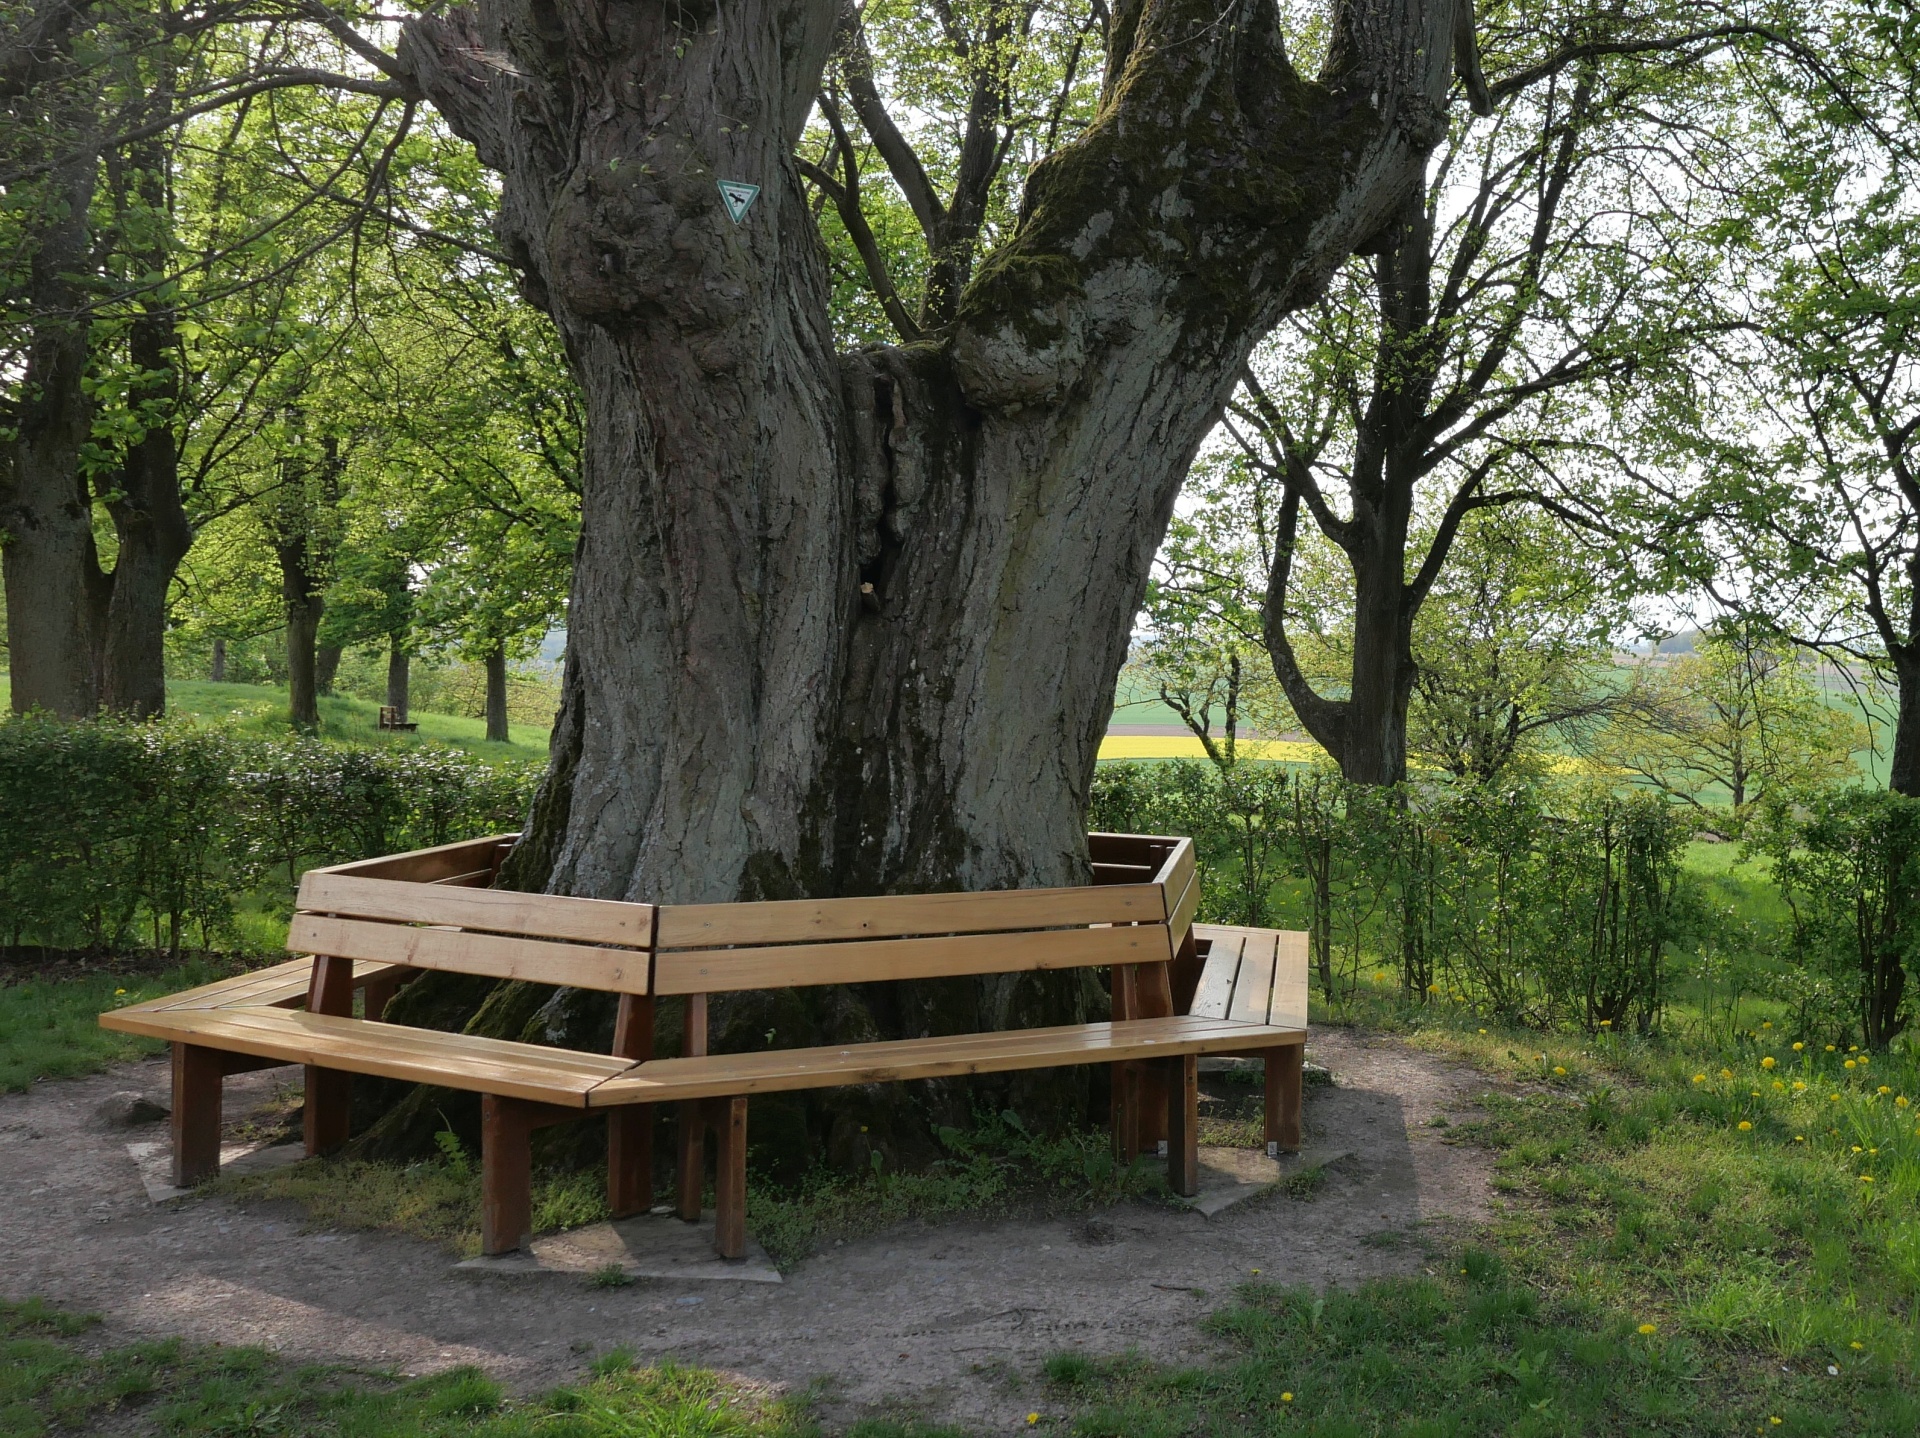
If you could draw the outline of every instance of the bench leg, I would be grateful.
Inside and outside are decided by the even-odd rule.
[[[1198,1192],[1198,1057],[1191,1054],[1163,1061],[1160,1065],[1166,1096],[1168,1183],[1175,1193],[1189,1198]]]
[[[1138,1134],[1139,1130],[1137,1065],[1120,1061],[1111,1065],[1110,1126],[1116,1164],[1124,1167],[1131,1164],[1138,1153]]]
[[[531,1124],[515,1100],[490,1095],[482,1096],[482,1250],[487,1256],[508,1252],[520,1247],[531,1230]]]
[[[176,1042],[172,1044],[172,1183],[183,1188],[214,1175],[219,1168],[223,1063],[223,1054],[218,1050]]]
[[[746,1248],[746,1134],[748,1099],[742,1096],[712,1100],[712,1119],[716,1134],[716,1204],[715,1249],[724,1259],[744,1258]]]
[[[650,1105],[631,1105],[612,1110],[608,1117],[608,1204],[614,1219],[645,1212],[652,1206],[653,1176],[652,1145],[654,1108]]]
[[[303,1115],[303,1134],[308,1157],[330,1152],[344,1145],[349,1137],[352,1078],[348,1072],[305,1066],[305,1099]],[[308,1012],[350,1017],[353,1005],[353,963],[350,959],[328,956],[315,957],[307,1004]]]
[[[706,1117],[702,1101],[686,1101],[679,1104],[678,1121],[679,1128],[676,1213],[685,1222],[698,1222],[701,1215],[705,1176],[704,1147]]]
[[[1265,1059],[1265,1135],[1268,1153],[1271,1158],[1282,1151],[1298,1152],[1302,1139],[1302,1119],[1304,1042],[1266,1050]]]

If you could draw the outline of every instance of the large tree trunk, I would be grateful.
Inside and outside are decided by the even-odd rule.
[[[504,644],[496,644],[485,656],[485,704],[486,740],[505,743],[510,739],[509,720],[507,702],[507,661]]]
[[[386,705],[394,709],[398,722],[407,723],[410,698],[410,657],[399,639],[391,637],[386,684]]]
[[[319,723],[317,705],[318,687],[316,634],[324,603],[312,582],[302,555],[295,555],[284,546],[279,549],[284,607],[287,619],[286,640],[290,720],[297,729],[317,730]]]
[[[89,434],[93,408],[83,388],[91,336],[86,299],[76,276],[85,269],[96,156],[87,153],[71,155],[48,176],[47,193],[33,194],[46,214],[30,250],[27,298],[33,325],[13,421],[16,434],[6,486],[0,490],[0,523],[6,534],[0,553],[6,596],[12,709],[21,713],[37,709],[65,718],[85,718],[96,711],[101,693],[97,639],[105,597],[93,533],[91,500],[80,472],[80,454]]]
[[[343,646],[337,645],[318,645],[316,649],[315,666],[315,682],[317,694],[330,697],[334,692],[335,683],[344,652]]]
[[[1898,690],[1896,726],[1892,744],[1888,782],[1892,791],[1911,797],[1920,797],[1920,645],[1889,645],[1888,650],[1893,663]]]
[[[588,405],[584,511],[555,774],[517,868],[524,879],[580,895],[685,900],[1084,880],[1082,814],[1106,710],[1150,561],[1186,469],[1252,343],[1393,215],[1444,127],[1454,0],[1358,0],[1344,7],[1324,84],[1301,81],[1286,60],[1271,5],[1253,4],[1232,25],[1195,0],[1118,7],[1106,106],[1085,137],[1032,174],[1019,228],[967,289],[956,326],[939,343],[837,357],[830,337],[824,260],[791,158],[835,27],[832,0],[757,0],[713,26],[708,9],[490,3],[409,26],[403,52],[429,96],[505,178],[500,234],[566,338]],[[751,180],[763,189],[740,225],[727,218],[715,179]]]
[[[226,641],[222,638],[215,638],[212,643],[211,667],[210,678],[213,683],[224,683],[226,675]]]
[[[552,765],[505,880],[573,895],[682,902],[1086,882],[1084,810],[1100,738],[1149,567],[1192,455],[1220,412],[1252,344],[1391,217],[1444,128],[1455,0],[1352,0],[1343,6],[1323,83],[1302,81],[1286,61],[1272,4],[1155,0],[1116,6],[1106,102],[1088,133],[1031,173],[1018,227],[964,290],[955,322],[926,343],[839,356],[832,345],[825,259],[792,157],[836,27],[837,0],[746,0],[727,9],[488,0],[407,26],[401,55],[428,96],[504,178],[499,236],[561,332],[587,404],[582,520]],[[836,1034],[933,1032],[1081,1019],[1103,1001],[1084,974],[907,986],[865,1003],[821,999],[820,1026]],[[762,187],[738,225],[721,204],[721,178]]]

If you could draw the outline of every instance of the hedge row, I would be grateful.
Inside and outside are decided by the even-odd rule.
[[[144,942],[176,952],[191,941],[213,948],[232,938],[236,907],[248,897],[285,908],[304,869],[519,827],[539,774],[538,764],[482,762],[458,751],[420,747],[356,748],[305,738],[257,740],[183,722],[64,724],[32,716],[0,723],[0,942],[63,948],[109,948]]]

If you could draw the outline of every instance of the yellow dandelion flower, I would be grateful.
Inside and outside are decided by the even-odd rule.
[[[1650,1336],[1657,1333],[1658,1329],[1656,1324],[1648,1322],[1640,1324],[1637,1331],[1644,1336]]]
[[[1752,1131],[1752,1122],[1743,1119],[1737,1126],[1739,1131],[1744,1132]]]
[[[1865,1054],[1861,1054],[1857,1061],[1860,1066],[1864,1067],[1869,1065],[1870,1061],[1870,1056]]]
[[[115,997],[124,996],[128,991],[124,988],[117,988],[115,991]]]
[[[1905,1108],[1909,1106],[1909,1101],[1906,1096],[1900,1095],[1895,1098],[1895,1106],[1901,1108]]]
[[[1696,1084],[1703,1083],[1706,1079],[1705,1073],[1697,1073],[1692,1077],[1692,1082]]]
[[[1892,1093],[1890,1086],[1882,1085],[1877,1088],[1876,1092],[1880,1095],[1887,1095]]]
[[[1761,1068],[1770,1070],[1776,1066],[1776,1060],[1773,1056],[1769,1055],[1761,1059]]]
[[[1762,1095],[1760,1090],[1750,1090],[1750,1096],[1759,1097]]]
[[[1286,1391],[1281,1394],[1281,1401],[1288,1403],[1293,1402],[1294,1396],[1292,1392]]]
[[[1781,1080],[1774,1080],[1771,1087],[1776,1091],[1782,1092],[1786,1092],[1786,1086]]]
[[[1772,1426],[1780,1426],[1784,1420],[1777,1416],[1770,1416],[1769,1423]]]
[[[1844,1068],[1848,1070],[1854,1070],[1857,1066],[1856,1060],[1848,1059],[1844,1061]]]
[[[1604,1019],[1599,1021],[1599,1026],[1604,1028],[1612,1026],[1612,1019]]]
[[[1850,1348],[1857,1351],[1863,1349],[1864,1345],[1858,1341],[1852,1341],[1850,1344]]]
[[[1039,1412],[1031,1412],[1026,1416],[1026,1421],[1029,1426],[1036,1425],[1040,1418]]]
[[[1803,1042],[1796,1041],[1792,1046],[1792,1050],[1795,1052],[1802,1052],[1805,1046]]]
[[[1863,1151],[1862,1146],[1856,1144],[1851,1147],[1851,1151],[1856,1154],[1857,1154]]]
[[[1564,1067],[1556,1065],[1553,1069],[1553,1073],[1558,1076],[1564,1076],[1568,1073]]]
[[[1870,1156],[1877,1155],[1878,1151],[1879,1151],[1877,1147],[1871,1147],[1867,1150]]]
[[[1860,1181],[1867,1184],[1871,1184],[1874,1182],[1874,1178],[1870,1175],[1861,1174],[1860,1176]]]
[[[1838,1093],[1830,1094],[1830,1101],[1836,1102],[1840,1101],[1841,1096]]]
[[[1836,1051],[1836,1046],[1832,1044],[1825,1045],[1825,1051],[1831,1053]]]
[[[1488,1031],[1484,1028],[1480,1028],[1477,1032],[1481,1035],[1486,1035]]]
[[[1723,1080],[1727,1080],[1733,1078],[1733,1074],[1731,1070],[1723,1067],[1719,1075]]]
[[[1794,1141],[1797,1143],[1802,1143],[1806,1142],[1805,1135],[1794,1135]]]
[[[1795,1081],[1792,1085],[1793,1092],[1800,1092],[1805,1090],[1807,1086],[1803,1081]]]

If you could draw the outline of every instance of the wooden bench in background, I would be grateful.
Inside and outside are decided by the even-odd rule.
[[[531,1218],[530,1134],[537,1126],[602,1116],[609,1120],[608,1201],[617,1217],[643,1210],[652,1200],[652,1105],[676,1104],[679,1117],[678,1212],[697,1220],[705,1181],[705,1132],[715,1132],[716,1248],[730,1258],[745,1252],[746,1119],[752,1094],[1090,1063],[1114,1065],[1114,1141],[1123,1158],[1165,1141],[1171,1187],[1189,1195],[1197,1188],[1197,1059],[1204,1054],[1270,1054],[1268,1141],[1297,1144],[1304,1013],[1278,1001],[1278,948],[1260,1002],[1246,952],[1227,935],[1270,931],[1194,930],[1199,883],[1190,840],[1094,834],[1094,887],[764,903],[658,906],[516,893],[489,889],[512,835],[312,871],[303,879],[288,947],[316,957],[102,1015],[103,1026],[167,1040],[174,1046],[174,1179],[191,1184],[217,1168],[221,1077],[282,1062],[306,1066],[305,1142],[309,1153],[326,1153],[346,1142],[353,1073],[446,1085],[482,1095],[483,1250],[500,1253],[522,1244]],[[770,988],[1072,968],[1110,968],[1113,1019],[1058,1027],[732,1054],[707,1053],[707,995]],[[589,1053],[381,1023],[387,998],[407,978],[434,969],[599,990],[620,995],[612,1054]],[[654,1008],[660,997],[685,1004],[683,1053],[654,1057]]]
[[[400,716],[401,712],[397,706],[381,706],[378,713],[377,728],[383,731],[394,731],[415,732],[419,727],[417,722],[405,721]]]

